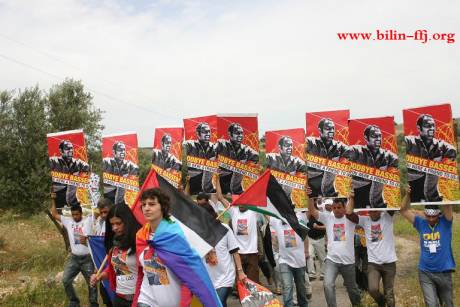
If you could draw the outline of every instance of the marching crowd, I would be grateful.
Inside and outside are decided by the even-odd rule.
[[[317,278],[323,280],[324,294],[328,307],[337,306],[336,295],[336,278],[341,274],[352,306],[360,306],[364,288],[379,306],[395,306],[394,284],[397,259],[393,229],[394,211],[370,211],[365,215],[359,215],[353,212],[355,203],[353,192],[349,198],[337,198],[322,200],[318,198],[308,198],[308,211],[297,212],[298,220],[309,228],[307,239],[302,240],[289,225],[273,217],[265,216],[244,207],[227,208],[232,220],[223,226],[229,231],[202,260],[196,253],[188,256],[204,267],[215,290],[210,292],[209,302],[216,301],[215,306],[227,306],[227,300],[237,281],[244,282],[247,278],[259,284],[260,270],[273,287],[273,292],[282,295],[283,306],[308,306],[312,295],[324,295],[320,293],[312,293],[310,281]],[[170,200],[167,194],[159,188],[145,189],[141,194],[142,212],[147,223],[143,226],[138,223],[130,208],[125,203],[113,204],[105,198],[98,202],[99,216],[96,221],[83,217],[81,207],[77,205],[71,207],[71,218],[59,214],[54,201],[55,194],[51,192],[53,217],[62,223],[69,237],[71,254],[64,268],[63,285],[71,306],[79,306],[80,302],[73,285],[73,280],[81,272],[87,281],[91,306],[97,306],[97,285],[106,306],[130,306],[147,307],[190,306],[193,294],[201,299],[198,287],[187,286],[183,281],[190,277],[179,270],[167,259],[182,251],[172,251],[168,254],[154,248],[151,241],[181,240],[179,232],[170,214]],[[437,206],[425,206],[423,214],[410,209],[410,188],[403,196],[400,213],[418,232],[420,239],[420,255],[418,267],[419,280],[426,306],[453,306],[452,272],[456,269],[451,246],[453,214],[452,205],[442,205],[443,212]],[[87,235],[104,236],[105,249],[108,256],[107,267],[99,272],[94,267],[87,244]],[[216,184],[216,194],[198,194],[196,204],[208,210],[210,218],[218,218],[219,205],[230,207],[230,203]],[[355,227],[363,227],[367,254],[364,286],[357,276],[357,256],[355,242]],[[111,289],[116,293],[112,301],[106,290],[99,284],[101,280],[109,280]],[[189,194],[189,180],[182,193]],[[312,191],[307,187],[307,195]],[[383,283],[383,293],[379,290]]]

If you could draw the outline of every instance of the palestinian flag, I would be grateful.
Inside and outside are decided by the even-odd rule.
[[[140,197],[143,191],[147,189],[160,187],[169,197],[171,206],[170,212],[174,221],[179,224],[183,231],[188,242],[198,253],[202,257],[212,249],[225,235],[228,230],[217,220],[212,217],[206,210],[197,205],[190,197],[179,191],[168,182],[156,173],[152,167],[143,185],[136,198],[132,210],[135,217],[142,226],[146,223],[141,207]]]
[[[304,240],[307,235],[307,228],[301,225],[298,220],[294,210],[294,206],[291,201],[287,196],[281,186],[273,175],[271,175],[270,170],[267,169],[249,188],[244,191],[244,193],[235,197],[232,202],[232,206],[244,206],[251,210],[277,218],[290,225],[295,232]]]

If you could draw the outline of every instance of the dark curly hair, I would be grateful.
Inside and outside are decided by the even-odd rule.
[[[110,224],[110,219],[114,217],[120,218],[124,225],[124,233],[121,238],[116,238],[119,243],[119,249],[124,250],[131,248],[130,255],[136,251],[136,233],[142,227],[135,218],[130,208],[124,203],[119,203],[118,205],[112,206],[107,216],[106,221],[106,229],[104,243],[107,254],[111,250],[114,244],[114,234],[111,223]]]
[[[140,198],[141,202],[143,202],[148,199],[157,199],[157,200],[160,204],[163,217],[164,218],[168,220],[170,219],[170,197],[160,188],[150,188],[152,189],[147,189],[143,191]]]

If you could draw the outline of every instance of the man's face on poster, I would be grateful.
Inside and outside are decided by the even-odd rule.
[[[367,146],[372,150],[379,150],[381,146],[382,140],[382,134],[380,129],[376,127],[372,127],[374,128],[371,128],[369,135],[367,138]]]
[[[283,155],[290,156],[292,155],[293,147],[293,143],[292,139],[287,137],[286,139],[285,137],[282,143],[279,147],[280,149],[280,153]]]
[[[200,141],[209,142],[211,137],[211,130],[208,124],[203,124],[199,130],[198,137]]]
[[[69,142],[65,142],[62,147],[61,151],[61,155],[63,159],[67,160],[71,160],[73,157],[73,145]]]
[[[240,144],[242,143],[244,136],[243,130],[241,126],[235,126],[233,129],[232,133],[230,135],[230,140],[235,143]]]
[[[169,152],[171,148],[172,140],[170,136],[166,136],[163,141],[162,144],[162,151],[167,152]]]
[[[431,117],[425,116],[421,126],[418,127],[420,134],[420,136],[429,140],[431,140],[434,138],[435,132],[435,122],[433,118]]]
[[[120,142],[114,151],[114,158],[118,160],[124,160],[126,153],[126,148],[125,144],[121,143]]]
[[[320,131],[320,136],[322,140],[328,143],[332,142],[333,138],[334,140],[335,132],[335,125],[332,121],[328,120],[327,119],[324,123],[323,127]]]

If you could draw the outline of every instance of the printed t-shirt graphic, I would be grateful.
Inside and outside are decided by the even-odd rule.
[[[246,219],[238,219],[237,224],[237,235],[248,235],[248,220]]]
[[[334,237],[334,241],[345,241],[345,225],[343,224],[334,224],[333,227]]]

